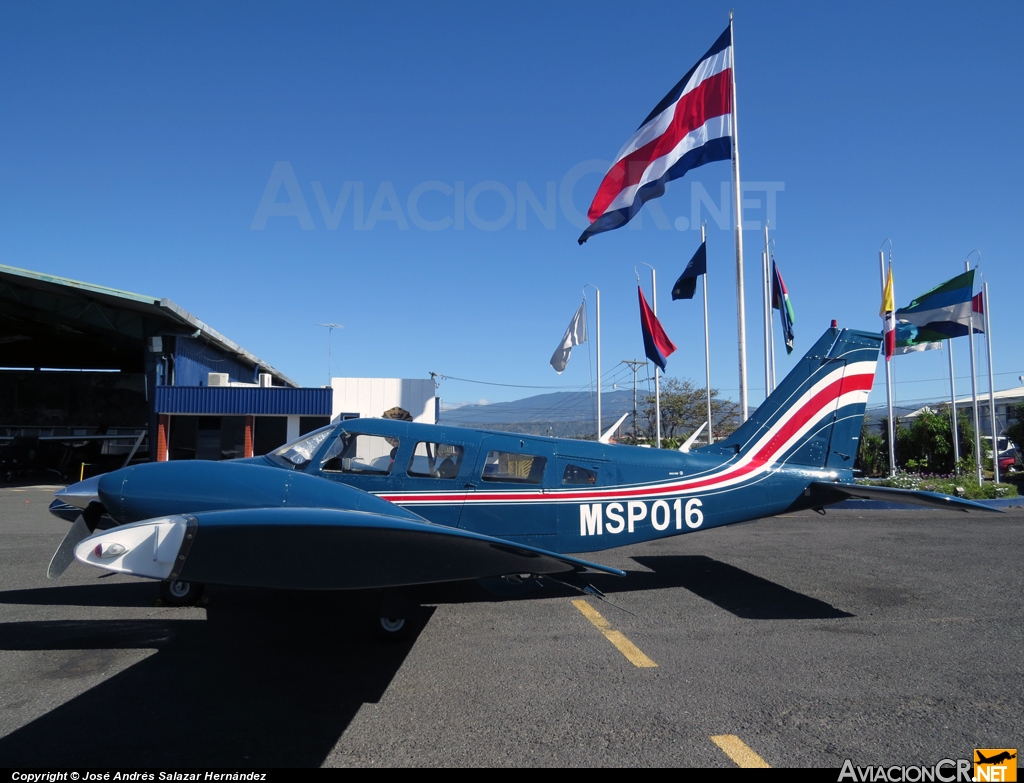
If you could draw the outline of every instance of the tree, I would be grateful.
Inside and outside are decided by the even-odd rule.
[[[912,470],[934,473],[952,473],[954,469],[951,424],[948,410],[933,411],[925,409],[914,417],[909,427],[901,428],[897,442],[897,455],[901,464]]]
[[[971,473],[975,470],[974,449],[974,429],[970,412],[965,410],[958,410],[958,434],[960,462],[954,466],[951,421],[948,405],[943,405],[937,411],[925,410],[911,418],[895,419],[897,468],[914,472],[951,473],[958,469],[962,473]],[[881,429],[880,445],[875,443],[872,436],[863,429],[858,455],[865,473],[871,475],[872,468],[877,469],[872,461],[873,454],[868,450],[876,448],[880,459],[884,460],[884,470],[887,470],[889,452],[887,418],[883,416],[880,421]]]
[[[692,434],[707,418],[707,401],[705,389],[697,387],[688,379],[662,378],[661,383],[661,399],[660,403],[662,438],[671,440],[677,444]],[[718,398],[718,389],[711,389],[711,415],[715,439],[719,439],[732,432],[738,424],[737,420],[738,404]],[[640,427],[651,441],[655,436],[655,395],[646,395],[642,402],[640,414],[644,420]]]
[[[885,440],[882,436],[872,433],[869,425],[865,422],[862,427],[857,456],[854,468],[867,476],[876,476],[885,475],[888,471],[888,453]]]

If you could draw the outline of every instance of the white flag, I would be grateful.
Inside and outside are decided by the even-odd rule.
[[[586,342],[587,337],[585,299],[573,317],[558,347],[549,362],[559,375],[566,368],[570,355],[573,346]]]

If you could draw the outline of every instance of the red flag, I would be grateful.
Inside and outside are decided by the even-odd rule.
[[[640,287],[638,287],[641,323],[646,356],[664,371],[667,357],[676,350],[676,346],[668,337],[656,316],[648,305]]]

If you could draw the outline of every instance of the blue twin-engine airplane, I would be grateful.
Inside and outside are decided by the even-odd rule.
[[[832,327],[752,416],[726,440],[685,453],[588,441],[558,439],[382,419],[349,420],[317,430],[265,456],[221,462],[187,461],[141,464],[84,481],[58,492],[51,511],[75,523],[51,562],[49,576],[58,576],[73,559],[108,570],[162,580],[165,600],[183,603],[194,599],[204,583],[296,589],[394,588],[460,580],[548,576],[594,593],[580,575],[590,571],[624,576],[625,572],[571,556],[717,527],[799,509],[818,508],[849,498],[879,498],[949,508],[991,510],[984,506],[945,495],[854,485],[853,468],[863,417],[878,358],[880,335]],[[405,627],[406,610],[392,600],[381,605],[381,631],[398,633]]]

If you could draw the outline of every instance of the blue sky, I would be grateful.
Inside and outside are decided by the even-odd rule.
[[[668,375],[704,382],[700,302],[670,302],[670,287],[699,243],[699,220],[708,220],[712,384],[737,397],[735,259],[729,209],[730,164],[712,163],[675,182],[630,225],[577,246],[580,224],[603,170],[642,119],[723,31],[735,6],[739,136],[748,223],[763,223],[773,193],[776,254],[796,309],[797,358],[835,318],[843,326],[880,329],[878,248],[891,237],[898,305],[962,271],[965,257],[976,248],[992,295],[996,388],[1016,386],[1024,368],[1017,309],[1021,304],[1020,223],[1024,159],[1015,148],[1024,130],[1019,47],[1024,11],[1020,3],[918,3],[647,2],[625,11],[621,3],[318,3],[7,3],[0,12],[1,263],[169,298],[305,386],[327,381],[327,332],[319,323],[344,324],[333,336],[334,375],[424,377],[430,372],[489,383],[443,380],[438,392],[446,403],[508,399],[588,385],[593,377],[593,345],[578,348],[561,377],[547,363],[589,283],[602,289],[603,369],[642,355],[634,266],[643,261],[658,269],[658,315],[680,349],[669,358]],[[949,395],[944,351],[894,358],[898,403]],[[759,272],[762,231],[745,231],[750,401],[763,398]],[[955,345],[959,392],[969,392],[966,340]],[[778,344],[779,374],[793,364]],[[617,381],[630,386],[632,373],[619,365]],[[885,400],[877,381],[869,405]]]

